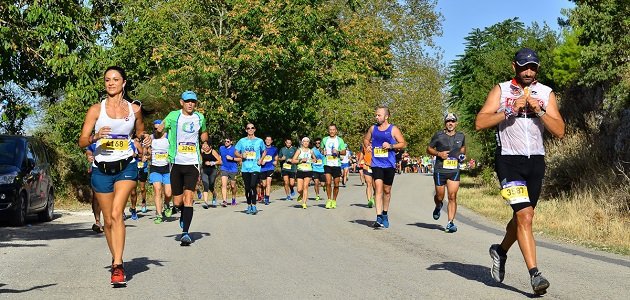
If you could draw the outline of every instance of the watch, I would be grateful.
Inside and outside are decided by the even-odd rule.
[[[541,111],[535,114],[539,117],[539,118],[546,114],[546,110],[545,109],[541,107]]]

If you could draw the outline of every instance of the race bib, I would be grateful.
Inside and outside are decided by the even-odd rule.
[[[458,165],[458,160],[453,158],[451,158],[449,157],[448,159],[443,161],[443,168],[446,169],[457,169]]]
[[[193,142],[179,142],[178,145],[177,152],[187,154],[196,153],[196,144]]]
[[[256,152],[252,151],[245,151],[244,155],[245,159],[249,160],[253,160],[256,159]]]
[[[284,163],[283,165],[283,169],[287,170],[291,170],[292,168],[292,164],[288,163]]]
[[[530,202],[527,187],[525,181],[513,181],[505,184],[500,192],[503,198],[506,200],[507,204],[512,205],[520,203],[526,203]]]
[[[298,165],[298,169],[302,171],[311,171],[312,169],[312,167],[310,163],[301,163]]]
[[[263,160],[264,164],[265,163],[272,161],[272,156],[268,155],[266,155]]]
[[[109,135],[107,138],[103,138],[99,141],[101,141],[101,146],[103,150],[116,151],[124,151],[128,149],[129,149],[129,140],[128,135]]]
[[[315,163],[315,164],[322,165],[323,163],[322,159],[317,159]]]
[[[153,157],[154,162],[165,162],[167,160],[168,156],[169,155],[165,152],[156,152],[153,154],[154,158]]]
[[[330,155],[326,157],[328,167],[329,166],[339,166],[339,159],[337,157]]]
[[[374,150],[374,157],[381,158],[387,158],[389,154],[389,151],[386,149],[381,148],[379,147],[375,147]]]

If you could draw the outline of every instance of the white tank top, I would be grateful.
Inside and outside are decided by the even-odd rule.
[[[312,160],[311,149],[305,150],[302,148],[300,148],[300,153],[298,156],[298,160],[299,160],[297,168],[300,171],[312,171]],[[303,159],[306,158],[308,162],[301,162],[302,158]]]
[[[122,119],[113,119],[108,116],[106,110],[106,99],[101,102],[100,114],[95,124],[95,132],[98,132],[102,127],[107,126],[111,127],[111,132],[109,136],[103,137],[96,142],[96,148],[94,157],[96,162],[111,162],[121,160],[133,156],[134,151],[131,145],[132,143],[131,134],[135,127],[135,113],[134,115],[132,104],[126,101],[129,113],[129,115]]]
[[[151,165],[156,166],[166,166],[168,163],[168,156],[169,142],[165,133],[162,138],[156,139],[152,134],[152,142],[151,146],[152,150]]]
[[[519,113],[516,117],[512,117],[499,123],[497,127],[498,133],[498,144],[501,148],[501,155],[521,155],[525,156],[536,155],[544,155],[545,151],[543,143],[543,138],[544,126],[539,118],[534,111],[528,108],[526,112]],[[501,90],[500,105],[499,111],[504,111],[512,107],[516,99],[523,95],[524,92],[514,79],[499,84]],[[539,100],[539,105],[543,108],[547,107],[552,89],[538,82],[535,82],[530,85],[530,93],[531,97]]]

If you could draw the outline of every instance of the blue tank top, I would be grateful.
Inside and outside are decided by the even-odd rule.
[[[385,141],[393,145],[397,142],[392,135],[393,124],[390,124],[388,128],[384,131],[380,131],[378,128],[378,125],[374,125],[371,142],[372,148],[372,160],[371,167],[390,168],[395,168],[396,164],[395,151],[387,149],[382,149],[382,145]]]

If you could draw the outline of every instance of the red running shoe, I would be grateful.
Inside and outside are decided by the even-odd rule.
[[[126,280],[124,270],[124,268],[122,264],[118,264],[120,265],[112,265],[111,276],[111,284],[115,287],[121,287],[126,286]]]

